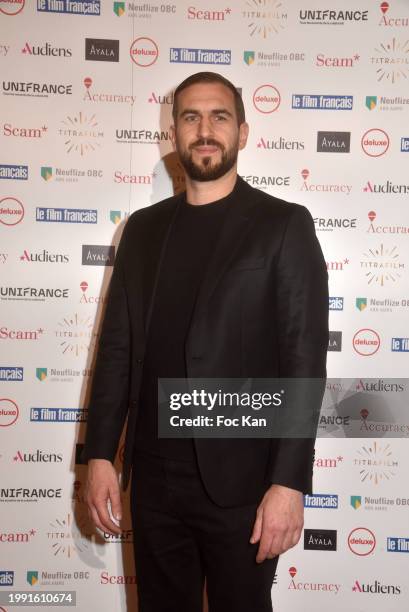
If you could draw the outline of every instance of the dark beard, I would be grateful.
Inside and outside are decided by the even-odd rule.
[[[214,181],[222,177],[233,167],[237,160],[238,154],[238,146],[232,148],[228,151],[219,143],[211,139],[200,139],[190,146],[188,151],[178,151],[180,161],[186,173],[190,179],[200,182]],[[192,156],[192,148],[199,146],[217,146],[221,151],[221,161],[212,166],[211,157],[203,157],[201,166],[194,162]]]

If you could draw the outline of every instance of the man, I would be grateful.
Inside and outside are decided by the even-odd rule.
[[[327,272],[309,211],[300,205],[286,203],[251,187],[237,175],[237,152],[245,147],[249,131],[240,94],[230,82],[217,73],[203,72],[189,77],[175,90],[171,138],[186,173],[186,193],[136,211],[128,220],[117,254],[99,346],[92,391],[84,458],[88,460],[87,501],[91,515],[97,527],[109,533],[120,533],[121,507],[118,479],[112,464],[126,417],[127,422],[122,483],[126,489],[133,463],[131,498],[139,608],[140,612],[200,612],[205,577],[210,612],[271,612],[271,589],[278,556],[298,543],[303,525],[303,494],[311,491],[314,439],[163,439],[157,437],[157,378],[235,378],[324,378],[328,335],[328,311]]]

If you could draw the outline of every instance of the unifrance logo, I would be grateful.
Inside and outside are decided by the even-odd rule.
[[[24,208],[22,203],[17,198],[11,197],[5,197],[0,200],[0,224],[8,226],[15,226],[23,220],[24,216]]]
[[[171,47],[169,59],[170,63],[183,63],[206,64],[227,65],[231,65],[231,50],[221,49],[186,48],[177,48]]]
[[[7,427],[13,425],[17,420],[19,416],[19,409],[16,403],[12,400],[8,398],[0,398],[0,427]]]
[[[359,330],[354,334],[352,342],[353,348],[360,356],[371,356],[375,354],[379,349],[381,344],[380,336],[375,330],[368,328],[364,328]]]
[[[352,530],[349,535],[347,540],[348,544],[349,550],[356,555],[361,556],[367,556],[371,554],[374,550],[376,545],[376,540],[375,536],[372,531],[363,527],[359,527]]]
[[[387,133],[383,130],[378,128],[374,128],[369,130],[364,133],[361,139],[361,145],[363,152],[367,155],[371,157],[379,157],[383,155],[388,151],[390,143],[389,137]]]
[[[48,12],[64,14],[68,14],[94,16],[100,16],[100,0],[83,0],[79,1],[75,0],[37,0],[37,12]]]
[[[159,49],[155,41],[147,37],[139,37],[132,42],[130,49],[130,56],[132,60],[137,66],[142,67],[149,67],[153,65],[157,60],[159,56]]]
[[[276,111],[280,105],[281,97],[279,92],[275,86],[269,84],[265,84],[255,89],[253,96],[253,104],[256,109],[260,112],[264,114],[269,114]]]
[[[292,104],[291,108],[297,110],[326,110],[345,111],[349,111],[353,109],[353,96],[349,95],[343,95],[339,96],[335,95],[296,94],[292,94]]]

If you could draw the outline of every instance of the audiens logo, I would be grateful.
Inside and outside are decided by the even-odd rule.
[[[350,142],[351,132],[333,132],[319,131],[317,134],[317,152],[340,153],[350,153]]]
[[[313,529],[304,529],[304,550],[333,551],[337,550],[337,530]]]
[[[387,247],[382,243],[379,247],[369,249],[363,254],[364,258],[360,263],[361,269],[366,270],[365,274],[368,284],[378,284],[382,287],[391,282],[395,282],[402,277],[406,264],[402,261],[398,251],[397,246]]]
[[[293,151],[304,150],[305,146],[304,142],[296,140],[290,139],[288,140],[281,136],[274,139],[261,137],[257,144],[257,149],[282,150],[289,150]]]
[[[34,45],[26,42],[24,46],[20,51],[25,55],[42,56],[65,57],[72,57],[72,51],[70,48],[62,47],[55,47],[48,42],[44,43],[41,45]]]
[[[383,595],[401,595],[401,589],[400,585],[388,585],[383,584],[377,580],[372,583],[365,583],[355,580],[352,590],[355,593],[361,593]]]
[[[99,61],[119,62],[119,40],[85,38],[85,60]]]
[[[30,252],[25,249],[20,257],[20,261],[30,262],[47,263],[69,263],[69,256],[65,254],[57,253],[51,253],[47,250],[43,249],[43,252]]]
[[[18,450],[13,458],[13,462],[20,463],[61,463],[63,459],[62,453],[48,453],[38,449],[35,451],[24,451]]]

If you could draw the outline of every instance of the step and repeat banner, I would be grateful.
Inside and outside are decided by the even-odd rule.
[[[310,208],[327,263],[330,287],[330,338],[328,358],[328,391],[336,406],[342,400],[343,409],[321,418],[315,460],[315,495],[305,497],[305,531],[299,544],[280,559],[272,594],[275,611],[404,611],[408,597],[409,525],[408,447],[409,415],[393,421],[388,405],[407,396],[409,337],[409,208],[409,3],[405,0],[378,1],[300,0],[175,1],[115,2],[108,0],[0,0],[0,307],[0,591],[76,591],[78,610],[132,610],[136,602],[130,518],[126,514],[121,538],[97,535],[88,521],[84,500],[85,467],[79,462],[87,416],[87,394],[98,337],[98,327],[120,235],[129,213],[183,190],[183,175],[168,138],[174,87],[187,76],[202,69],[220,72],[241,89],[251,130],[248,145],[240,156],[239,173],[250,185]],[[356,435],[344,434],[350,418],[346,397],[363,392]],[[385,411],[374,410],[378,395],[382,395]],[[2,602],[0,611],[16,609]],[[121,446],[116,466],[121,469]]]

